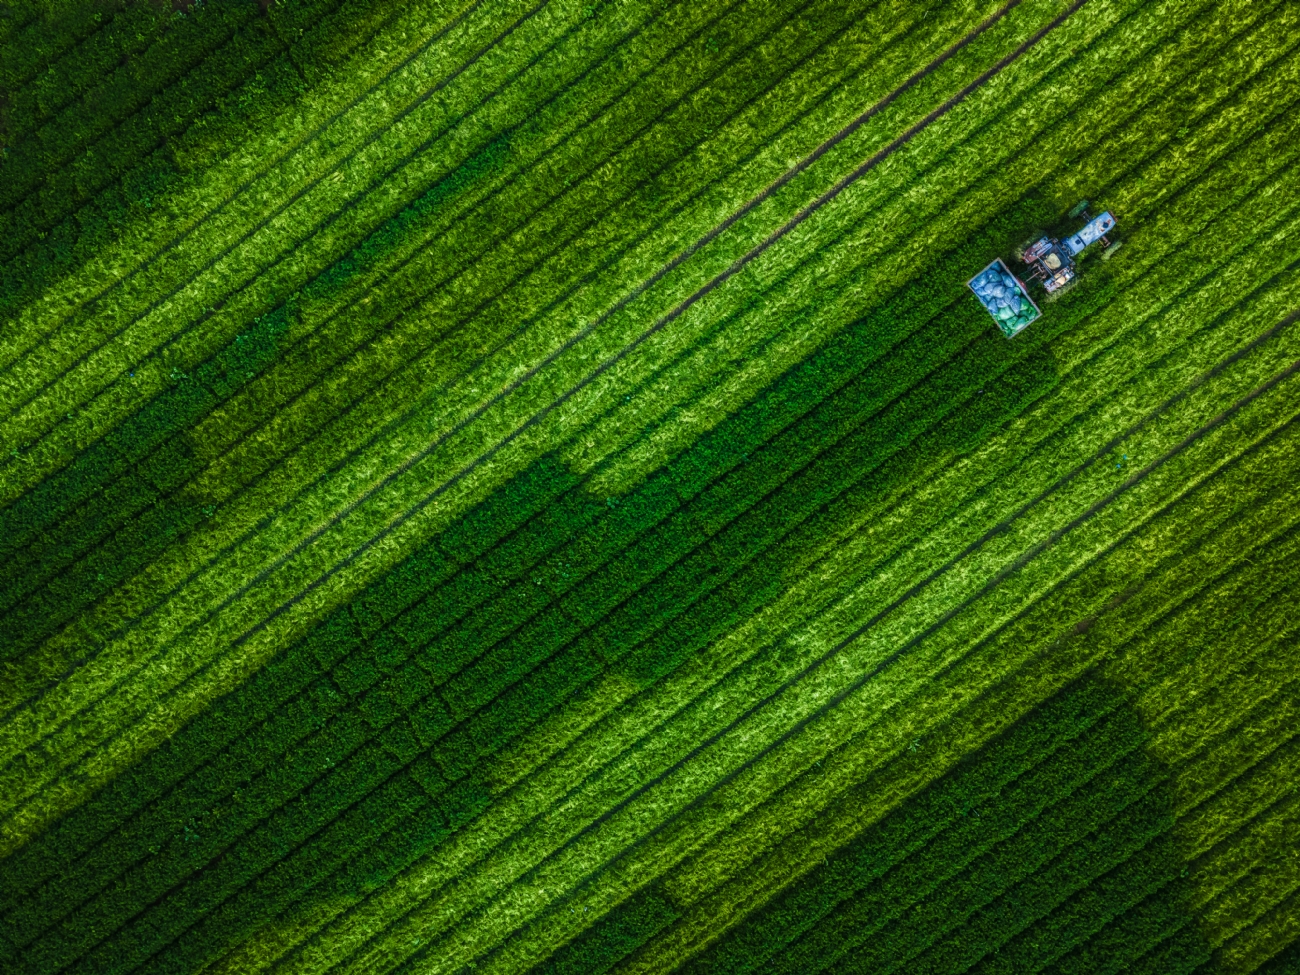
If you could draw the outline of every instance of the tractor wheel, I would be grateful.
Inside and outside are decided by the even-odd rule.
[[[1109,260],[1112,255],[1122,247],[1123,243],[1122,241],[1118,241],[1111,244],[1102,252],[1101,256],[1102,260]]]
[[[1068,218],[1073,219],[1085,212],[1089,204],[1089,200],[1083,200],[1078,203],[1069,211]]]

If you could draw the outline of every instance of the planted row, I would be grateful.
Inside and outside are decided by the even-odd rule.
[[[698,731],[694,733],[688,733],[688,740],[693,741],[699,741]],[[637,866],[646,867],[646,861],[641,857],[637,857],[642,862]],[[542,842],[538,838],[537,843]],[[642,762],[642,768],[645,767]],[[530,848],[532,848],[532,844],[530,844]],[[725,802],[723,804],[725,807]],[[554,876],[554,874],[551,875]]]

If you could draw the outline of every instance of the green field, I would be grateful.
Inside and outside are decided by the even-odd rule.
[[[3,0],[0,25],[0,973],[19,975],[449,973],[558,975],[1300,973],[1300,3],[1276,0]],[[1073,234],[1083,200],[1116,216],[1118,248],[1083,252],[1077,282],[1008,340],[965,282],[1040,234]]]

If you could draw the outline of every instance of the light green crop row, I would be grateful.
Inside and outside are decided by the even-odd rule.
[[[1300,822],[1300,797],[1293,791],[1252,821],[1233,808],[1224,811],[1245,835],[1236,837],[1211,853],[1196,864],[1197,893],[1206,900],[1197,904],[1199,918],[1212,946],[1216,948],[1233,938],[1247,933],[1254,922],[1300,887],[1300,867],[1289,845]],[[1300,763],[1290,762],[1293,775]]]
[[[354,242],[411,198],[417,188],[448,172],[446,157],[464,158],[484,139],[484,125],[503,129],[524,116],[534,93],[531,86],[513,85],[494,100],[491,93],[518,73],[518,66],[552,45],[553,39],[584,20],[579,3],[552,3],[462,73],[442,93],[450,104],[434,98],[385,130],[350,159],[340,178],[320,181],[155,308],[122,316],[105,301],[89,327],[61,331],[44,345],[39,356],[29,357],[10,370],[16,384],[11,395],[50,386],[0,426],[0,440],[17,443],[38,437],[71,406],[80,406],[111,382],[126,383],[126,372],[138,362],[142,364],[124,404],[128,413],[166,385],[152,383],[150,373],[165,377],[173,367],[183,369],[232,339],[254,314],[269,308],[339,256]],[[418,148],[462,99],[474,105],[489,100],[485,118],[477,114],[452,128],[452,144]],[[184,332],[149,371],[142,361],[182,325],[202,321],[202,328]],[[498,35],[498,24],[487,24],[469,41],[475,49]],[[418,153],[396,173],[383,178],[374,177],[414,148]],[[328,233],[315,234],[316,227],[328,216]],[[205,309],[223,306],[205,319]],[[99,425],[112,425],[101,415]]]
[[[1257,917],[1252,926],[1242,931],[1220,946],[1216,954],[1220,970],[1240,975],[1254,972],[1280,952],[1290,947],[1300,935],[1300,887],[1293,883],[1289,894],[1277,901],[1267,913]]]
[[[146,307],[195,267],[200,267],[263,218],[336,167],[457,64],[456,54],[467,51],[463,41],[485,18],[471,16],[479,4],[464,0],[457,3],[426,2],[408,5],[381,33],[362,44],[347,63],[345,82],[323,81],[304,92],[296,104],[297,113],[280,119],[279,129],[255,133],[218,164],[207,168],[143,225],[133,229],[93,261],[20,314],[0,356],[0,364],[8,365],[29,348],[32,341],[67,322],[85,304],[116,292],[119,286],[137,294],[138,307]],[[451,28],[442,46],[430,44]],[[488,23],[500,25],[509,21],[497,15]],[[203,234],[189,233],[203,223]]]

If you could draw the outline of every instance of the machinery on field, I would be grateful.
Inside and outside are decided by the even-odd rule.
[[[1115,225],[1115,218],[1108,210],[1093,219],[1087,212],[1087,201],[1083,201],[1070,212],[1071,219],[1081,215],[1088,221],[1079,231],[1061,240],[1049,235],[1043,235],[1017,252],[1017,258],[1028,267],[1027,281],[1042,284],[1050,300],[1077,280],[1077,255],[1094,243],[1101,242],[1106,248],[1102,256],[1108,259],[1120,245],[1109,241],[1106,235]],[[1028,287],[999,257],[969,280],[968,285],[992,316],[1007,337],[1012,337],[1042,315],[1041,309],[1030,296]]]

